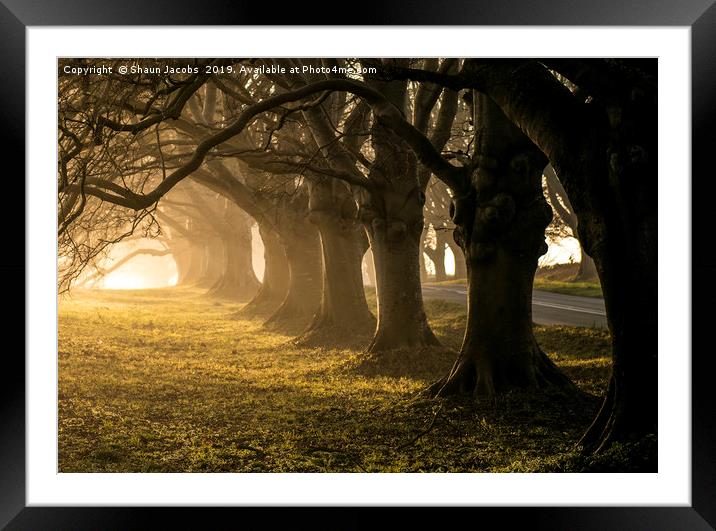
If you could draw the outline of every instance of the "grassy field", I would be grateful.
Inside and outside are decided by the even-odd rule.
[[[299,348],[292,344],[291,336],[262,327],[260,320],[240,317],[240,305],[208,298],[197,291],[175,288],[159,290],[79,292],[61,299],[59,313],[59,471],[63,472],[251,472],[564,471],[624,468],[612,458],[606,465],[576,457],[571,448],[594,415],[609,372],[609,342],[605,330],[558,327],[535,327],[539,344],[582,389],[584,394],[508,395],[496,401],[432,400],[417,397],[419,390],[448,371],[456,353],[446,348],[392,353],[378,357],[364,354],[360,348]],[[458,349],[463,332],[464,308],[441,301],[427,301],[427,310],[436,333],[447,347]]]

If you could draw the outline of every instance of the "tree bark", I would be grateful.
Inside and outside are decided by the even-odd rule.
[[[519,69],[491,67],[482,84],[507,114],[546,154],[560,177],[579,220],[578,231],[583,248],[594,259],[601,283],[612,340],[613,371],[604,402],[592,425],[579,442],[587,452],[600,452],[614,443],[638,440],[657,433],[657,331],[658,327],[657,236],[657,95],[655,75],[624,64],[616,66],[594,60],[589,64],[581,63],[581,71],[606,82],[597,83],[568,71],[562,72],[594,98],[590,105],[578,101],[542,67],[532,64]],[[562,63],[552,61],[558,71]],[[602,75],[601,70],[608,70],[610,75]]]
[[[362,260],[367,246],[367,242],[364,229],[353,220],[343,219],[326,211],[311,211],[311,219],[318,228],[320,236],[322,256],[322,281],[321,302],[312,322],[299,339],[300,343],[328,338],[342,338],[353,342],[359,336],[368,334],[375,329],[375,318],[369,309],[366,301],[362,278]]]
[[[475,92],[474,99],[478,162],[469,194],[456,198],[451,208],[451,216],[456,225],[455,238],[464,251],[468,276],[468,312],[466,329],[461,351],[450,373],[431,387],[430,392],[438,397],[459,393],[488,396],[518,388],[541,389],[551,385],[568,386],[569,381],[540,349],[534,337],[531,307],[533,281],[538,258],[547,251],[544,232],[551,218],[551,210],[542,194],[541,177],[547,159],[516,127],[510,123],[499,108],[486,96]]]
[[[598,279],[598,274],[594,260],[586,254],[582,246],[581,251],[581,257],[578,271],[574,279],[576,281],[588,281]]]
[[[223,249],[224,265],[221,276],[214,284],[209,292],[212,295],[240,301],[250,300],[258,291],[260,284],[253,270],[252,254],[251,222],[249,216],[231,204],[225,213],[228,229],[221,234]]]
[[[654,316],[647,313],[641,319],[627,318],[627,326],[615,328],[612,347],[613,361],[612,372],[604,400],[595,419],[578,443],[585,451],[598,453],[610,447],[612,443],[638,442],[648,435],[657,435],[657,364],[655,360],[658,347],[656,339],[649,337],[655,335],[651,320]],[[637,304],[628,309],[643,312],[647,311],[641,304]]]
[[[424,254],[423,241],[422,235],[420,240],[419,263],[419,273],[421,282],[426,282],[429,280],[428,275],[426,263]]]
[[[434,264],[435,270],[435,281],[439,282],[447,280],[447,276],[445,266],[445,238],[442,231],[436,231],[436,249],[429,255]]]
[[[201,262],[199,278],[195,284],[199,287],[207,288],[210,290],[223,275],[225,271],[226,263],[226,245],[221,237],[212,237],[202,246],[201,255]]]
[[[448,238],[447,243],[453,253],[455,266],[454,277],[456,279],[467,279],[467,270],[465,257],[462,248],[455,242],[453,238]]]
[[[373,216],[369,225],[367,225],[371,248],[373,252],[377,284],[376,288],[378,320],[373,340],[368,348],[368,352],[377,352],[386,350],[440,345],[428,323],[423,306],[419,256],[422,251],[421,239],[423,227],[422,206],[418,193],[392,195],[386,192],[383,196],[386,216]]]
[[[242,309],[242,313],[257,314],[275,310],[287,296],[289,282],[289,272],[285,249],[280,240],[279,236],[264,224],[259,223],[259,230],[264,246],[264,260],[265,264],[263,281],[258,291],[252,300]]]
[[[209,291],[209,295],[240,301],[248,300],[255,295],[260,287],[260,283],[254,274],[252,262],[250,232],[248,240],[245,234],[237,234],[227,235],[224,246],[225,264],[222,275]]]
[[[579,442],[586,451],[601,452],[615,442],[633,442],[657,433],[658,401],[657,375],[658,355],[657,196],[657,131],[656,93],[634,91],[619,104],[619,112],[609,113],[609,131],[606,148],[606,165],[599,167],[605,177],[597,181],[600,202],[589,202],[567,186],[567,192],[578,196],[571,200],[580,219],[580,238],[595,262],[603,290],[608,322],[612,337],[612,373],[604,402],[593,423]]]
[[[360,206],[359,216],[365,226],[373,253],[376,273],[377,325],[368,353],[425,346],[439,346],[439,342],[431,330],[424,310],[421,282],[421,264],[423,245],[425,190],[429,176],[427,171],[423,180],[419,178],[417,158],[403,138],[377,120],[371,128],[371,140],[375,155],[369,178],[375,185]],[[405,109],[406,83],[376,82],[372,84],[399,109]]]
[[[187,264],[184,270],[183,280],[181,278],[181,285],[186,286],[195,286],[197,282],[201,279],[203,272],[203,247],[189,242],[187,246],[183,252],[180,252],[180,256],[184,257],[183,262]]]
[[[281,236],[281,241],[284,247],[289,270],[289,283],[286,296],[279,307],[267,320],[265,324],[279,324],[309,319],[314,315],[320,303],[322,278],[320,241],[316,229],[310,223],[306,223],[300,229]]]

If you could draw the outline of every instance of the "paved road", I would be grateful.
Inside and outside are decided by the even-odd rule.
[[[572,326],[582,326],[606,328],[606,314],[603,299],[568,295],[534,290],[533,295],[533,321],[539,324],[548,325],[560,324]],[[423,295],[425,299],[435,298],[467,304],[467,294],[465,285],[454,284],[456,285],[423,285]]]

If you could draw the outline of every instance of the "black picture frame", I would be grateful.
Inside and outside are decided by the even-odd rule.
[[[710,257],[713,203],[716,193],[712,156],[716,143],[714,108],[716,92],[716,5],[713,0],[601,0],[504,0],[433,2],[422,0],[401,5],[396,1],[364,1],[349,21],[353,25],[491,25],[691,26],[692,40],[692,381],[692,503],[691,507],[556,507],[452,509],[447,522],[442,510],[427,515],[421,507],[401,516],[405,526],[413,519],[426,525],[431,517],[450,525],[465,517],[483,526],[496,522],[509,529],[518,523],[529,529],[713,529],[716,524],[716,429],[716,402],[713,391],[713,346],[709,347],[708,336],[715,312],[707,306],[716,295],[716,268]],[[25,232],[16,229],[24,215],[25,196],[24,161],[25,119],[25,79],[26,26],[120,25],[163,25],[336,24],[336,20],[319,20],[318,13],[338,13],[333,2],[322,9],[321,3],[281,5],[280,10],[261,2],[209,0],[194,3],[165,0],[112,2],[95,0],[55,1],[0,0],[0,40],[3,52],[0,91],[0,123],[4,140],[2,149],[6,181],[3,214],[14,221],[15,230],[5,231],[6,249],[14,251],[0,261],[1,278],[24,279],[26,284],[33,281],[25,274]],[[291,526],[354,528],[372,527],[382,515],[377,508],[348,509],[333,515],[334,509],[324,509],[316,521],[311,508],[253,509],[223,508],[179,508],[25,507],[25,410],[24,311],[24,286],[17,281],[7,283],[6,310],[13,305],[2,321],[4,349],[0,373],[0,525],[12,529],[123,529],[150,528],[205,529],[232,528],[259,515],[262,526],[271,525],[276,519],[291,518]],[[12,349],[9,337],[19,340]]]

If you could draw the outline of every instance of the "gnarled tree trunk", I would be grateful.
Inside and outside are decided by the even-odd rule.
[[[244,235],[236,234],[226,239],[225,247],[225,267],[222,275],[209,291],[210,295],[241,301],[247,300],[254,296],[261,285],[253,272],[252,257],[250,251],[251,241],[246,239]]]
[[[594,259],[602,287],[612,339],[613,370],[604,403],[593,423],[580,441],[586,451],[602,451],[613,443],[638,440],[656,434],[658,413],[657,376],[658,283],[657,278],[657,72],[655,60],[582,60],[566,59],[546,62],[592,97],[589,103],[577,98],[538,63],[522,63],[518,69],[511,63],[486,65],[482,62],[466,62],[464,70],[482,75],[481,84],[508,115],[546,153],[560,178],[578,218],[579,239],[588,254]]]
[[[430,391],[439,396],[466,392],[487,396],[517,388],[539,389],[552,385],[567,386],[569,381],[540,349],[533,334],[531,306],[533,281],[538,258],[547,251],[544,232],[551,218],[551,209],[542,195],[541,175],[547,159],[516,127],[510,123],[499,108],[484,95],[474,94],[478,144],[476,150],[480,157],[468,194],[456,198],[451,208],[451,215],[456,226],[455,235],[465,254],[468,277],[468,319],[461,352],[449,375],[433,385]]]
[[[657,357],[658,350],[657,337],[658,307],[656,265],[656,209],[636,202],[630,205],[630,212],[620,212],[626,219],[641,220],[622,225],[615,231],[615,217],[619,217],[618,211],[604,218],[606,222],[599,224],[588,222],[581,223],[580,228],[593,253],[603,290],[609,328],[612,336],[612,373],[603,403],[595,419],[579,443],[587,451],[599,452],[607,448],[614,442],[632,442],[657,433],[658,400]],[[628,181],[638,177],[633,174],[623,178]],[[642,212],[632,211],[643,208]]]
[[[372,186],[362,199],[359,215],[365,226],[373,253],[376,273],[377,316],[378,320],[373,339],[368,348],[369,352],[432,346],[438,346],[439,342],[431,330],[424,309],[421,284],[421,264],[423,245],[425,190],[429,176],[429,171],[420,178],[415,154],[403,139],[379,121],[375,121],[371,129],[371,140],[375,156],[369,175]],[[407,85],[402,82],[383,82],[374,80],[370,83],[399,109],[406,109]],[[432,104],[420,109],[426,124]]]

